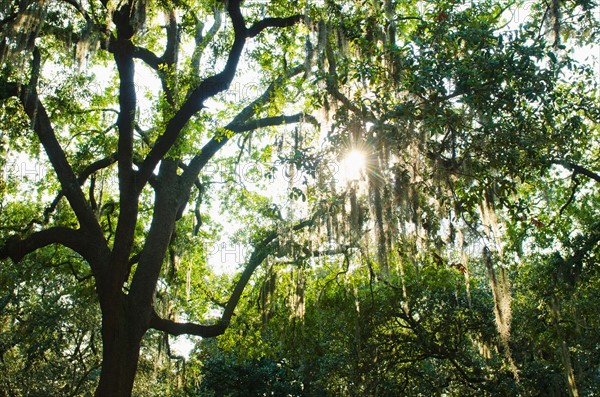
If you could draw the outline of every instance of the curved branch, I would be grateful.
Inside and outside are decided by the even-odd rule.
[[[553,164],[560,165],[571,171],[573,171],[575,175],[580,174],[586,176],[591,179],[595,180],[596,182],[600,183],[600,175],[586,168],[575,163],[564,160],[551,160],[550,163]]]
[[[282,18],[266,18],[259,21],[252,25],[248,30],[247,34],[249,38],[253,38],[267,28],[272,27],[281,28],[293,26],[304,19],[304,15],[299,14],[288,17]]]
[[[293,115],[282,115],[253,120],[243,124],[230,125],[227,129],[236,133],[245,132],[267,127],[297,123],[302,122],[310,122],[311,124],[318,125],[318,122],[312,115],[304,113],[298,113]]]
[[[108,167],[116,162],[117,158],[117,154],[116,152],[107,157],[99,160],[89,165],[81,172],[77,178],[79,184],[82,185],[87,179],[90,175],[100,170]]]
[[[14,262],[18,262],[26,255],[46,246],[54,244],[59,244],[72,249],[87,259],[89,258],[86,251],[88,247],[85,237],[80,231],[64,227],[53,227],[32,234],[24,239],[14,235],[9,238],[0,249],[0,259],[11,258]],[[94,263],[90,259],[89,263]]]
[[[267,235],[253,252],[250,257],[245,268],[235,286],[230,298],[227,302],[223,313],[220,322],[227,326],[230,322],[231,318],[245,288],[255,270],[267,257],[270,251],[269,246],[278,236],[277,232],[273,231]]]
[[[172,65],[176,63],[179,40],[178,26],[174,10],[170,10],[168,15],[169,21],[167,27],[167,43],[163,55],[159,57],[153,52],[145,47],[137,46],[132,46],[132,57],[143,61],[143,62],[157,73],[161,81],[163,90],[166,94],[170,104],[173,105],[174,99],[172,90],[167,83],[167,74],[161,66],[168,65]]]
[[[160,62],[161,62],[161,58],[154,53],[148,49],[143,47],[138,46],[134,46],[132,52],[133,57],[141,60],[145,63],[151,68],[156,71],[158,71]]]
[[[219,323],[212,325],[202,325],[190,322],[181,323],[166,319],[161,318],[156,312],[153,312],[150,322],[150,328],[165,332],[171,335],[178,336],[183,334],[200,336],[205,338],[218,336],[224,333],[227,327],[224,323]]]
[[[229,324],[234,311],[249,280],[254,271],[264,260],[267,256],[268,251],[267,246],[278,236],[273,231],[261,244],[259,248],[253,252],[244,271],[236,284],[231,296],[226,305],[221,318],[216,324],[207,326],[189,322],[185,323],[180,323],[160,318],[155,312],[149,327],[175,335],[187,334],[205,337],[212,337],[220,335],[224,332]]]
[[[161,318],[154,312],[149,327],[163,331],[175,336],[183,334],[195,335],[205,337],[212,337],[220,335],[224,333],[229,324],[245,288],[253,274],[260,264],[266,259],[270,252],[270,244],[278,238],[278,232],[272,231],[260,242],[253,252],[248,260],[245,268],[237,282],[231,295],[225,306],[222,316],[216,324],[207,326],[193,323],[179,323]],[[297,231],[313,224],[315,218],[311,218],[303,221],[293,226],[292,230]]]
[[[177,91],[177,84],[172,81],[174,80],[176,75],[172,72],[176,69],[179,45],[179,31],[176,16],[174,10],[171,10],[168,15],[168,24],[166,28],[167,34],[167,44],[164,53],[160,59],[160,65],[158,73],[167,102],[170,106],[175,106]]]

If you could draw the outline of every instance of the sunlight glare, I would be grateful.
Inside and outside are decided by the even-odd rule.
[[[353,149],[347,154],[342,163],[342,176],[345,181],[350,182],[359,180],[363,171],[365,167],[365,157],[364,153],[357,149]]]

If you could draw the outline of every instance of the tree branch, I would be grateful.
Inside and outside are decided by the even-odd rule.
[[[569,161],[563,160],[551,160],[549,163],[563,166],[569,170],[574,172],[574,174],[580,174],[586,176],[591,179],[595,180],[596,182],[600,183],[600,175],[584,167]]]
[[[167,43],[165,51],[160,60],[161,65],[164,65],[158,71],[162,86],[163,91],[166,97],[167,103],[172,106],[175,106],[177,94],[177,84],[172,80],[177,78],[175,72],[177,62],[179,45],[179,35],[177,22],[174,10],[171,10],[168,15],[169,20],[166,28],[167,32]]]
[[[173,186],[177,186],[177,160],[168,158],[161,161],[157,178],[159,182],[155,188],[154,203],[154,209],[151,222],[140,256],[139,264],[131,282],[129,295],[132,301],[140,307],[151,304],[156,286],[172,234],[174,229],[178,207],[182,200]],[[123,274],[123,283],[127,274]]]
[[[205,100],[228,88],[235,74],[246,39],[246,30],[240,8],[240,1],[228,1],[228,12],[234,28],[235,36],[226,64],[221,72],[205,79],[190,95],[183,105],[167,123],[164,133],[157,139],[153,147],[141,165],[137,180],[137,189],[141,190],[150,177],[157,164],[174,144],[182,129],[195,114],[204,107]]]
[[[205,79],[191,93],[183,105],[167,123],[165,131],[157,140],[154,146],[140,167],[136,188],[141,189],[151,175],[157,164],[174,144],[182,129],[193,116],[204,107],[205,100],[229,88],[238,66],[239,60],[247,38],[252,37],[268,27],[285,27],[301,20],[298,16],[287,18],[268,18],[255,24],[250,30],[247,29],[240,8],[240,0],[230,0],[227,4],[227,10],[233,26],[234,34],[234,41],[231,47],[226,64],[221,72]]]
[[[138,46],[133,47],[132,55],[133,57],[141,60],[145,63],[151,68],[156,71],[158,71],[161,60],[158,56],[151,51],[146,48]]]
[[[131,41],[135,28],[132,24],[131,10],[132,4],[123,6],[112,15],[118,32],[113,55],[117,67],[119,80],[119,115],[117,120],[118,136],[117,164],[118,168],[119,200],[119,211],[110,263],[113,267],[107,276],[119,281],[126,276],[129,269],[128,262],[134,239],[138,210],[139,191],[135,183],[135,173],[133,169],[133,147],[137,102],[135,82],[134,48]]]
[[[289,27],[294,25],[299,22],[303,20],[304,16],[305,15],[299,14],[293,16],[282,18],[266,18],[259,21],[252,25],[248,30],[247,34],[249,38],[253,38],[267,28],[272,27],[280,28]]]
[[[90,259],[87,251],[89,246],[84,235],[78,230],[71,229],[66,227],[53,227],[32,234],[24,239],[17,236],[11,236],[0,249],[0,259],[11,258],[14,262],[18,262],[26,255],[33,252],[38,249],[53,244],[60,244],[72,249],[87,259]]]
[[[266,103],[268,102],[276,87],[280,86],[285,78],[290,78],[301,73],[304,69],[304,65],[299,65],[288,70],[285,75],[279,77],[269,85],[260,97],[256,99],[244,108],[224,129],[236,132],[250,131],[253,128],[237,131],[234,130],[247,123],[255,115],[257,110]],[[215,136],[203,146],[199,154],[195,156],[190,162],[187,168],[181,176],[182,185],[184,191],[191,189],[192,184],[202,169],[208,162],[218,151],[222,147],[230,140],[225,136]]]
[[[117,158],[117,154],[116,152],[107,157],[99,160],[89,165],[81,172],[77,178],[79,184],[82,185],[87,179],[90,175],[100,170],[108,167],[116,162]]]
[[[86,200],[73,171],[60,144],[57,139],[50,120],[45,108],[39,99],[37,93],[35,86],[24,87],[15,83],[6,83],[2,84],[8,89],[0,97],[5,98],[14,95],[18,96],[23,106],[26,113],[32,122],[33,128],[41,142],[57,176],[65,196],[69,202],[79,221],[82,227],[92,232],[96,233],[99,238],[102,235],[100,227],[96,220],[94,215]]]
[[[99,160],[89,165],[81,172],[77,178],[79,185],[82,186],[89,177],[94,173],[100,170],[108,167],[113,164],[117,161],[117,154],[116,152],[107,157]],[[53,203],[53,204],[57,202],[62,196],[62,190]],[[48,209],[45,213],[49,213]]]
[[[262,262],[266,259],[270,252],[270,244],[277,239],[278,235],[276,231],[272,231],[259,243],[252,253],[248,260],[245,268],[237,282],[230,297],[225,306],[222,316],[216,324],[207,326],[193,323],[180,323],[160,318],[155,311],[149,327],[175,335],[187,334],[205,337],[212,337],[220,335],[224,333],[229,324],[245,288],[254,272]],[[303,221],[293,226],[292,230],[297,231],[314,224],[314,217]]]
[[[239,124],[229,125],[227,129],[236,133],[238,133],[250,131],[271,126],[275,126],[295,123],[307,121],[314,125],[318,125],[318,122],[312,115],[304,113],[298,113],[293,115],[282,115],[253,120],[243,124]]]
[[[166,28],[167,32],[167,42],[166,46],[165,51],[160,60],[169,64],[173,64],[177,62],[178,49],[179,45],[179,37],[178,26],[176,17],[175,10],[170,10],[168,14],[168,24]]]
[[[157,72],[162,83],[162,87],[167,96],[169,102],[172,106],[174,102],[172,90],[167,83],[167,73],[161,67],[162,63],[170,66],[176,63],[178,52],[179,41],[178,26],[174,10],[170,10],[168,15],[169,21],[167,27],[167,43],[163,55],[159,57],[155,53],[144,47],[136,46],[132,46],[132,55],[133,57],[141,60],[152,69]]]
[[[203,25],[194,14],[193,16],[196,24],[195,41],[195,47],[191,59],[191,67],[193,73],[198,74],[199,72],[199,67],[202,54],[207,46],[216,34],[220,28],[222,23],[221,11],[217,5],[214,9],[214,22],[213,24],[205,36],[202,36]]]
[[[81,172],[77,178],[79,185],[82,186],[90,175],[100,170],[108,167],[116,162],[117,158],[117,153],[113,153],[111,156],[101,159],[89,165]],[[48,222],[50,214],[54,211],[60,200],[64,195],[62,189],[55,198],[51,204],[44,212],[44,223]]]
[[[171,335],[178,336],[183,334],[200,336],[205,338],[218,336],[224,333],[227,327],[226,325],[220,322],[216,324],[207,326],[189,322],[181,323],[176,322],[159,317],[157,313],[154,311],[150,323],[150,328],[165,332]]]
[[[116,51],[114,56],[119,74],[120,85],[119,86],[119,102],[120,108],[117,123],[119,132],[118,149],[119,181],[121,192],[124,187],[127,192],[127,186],[131,185],[133,172],[132,168],[133,136],[135,121],[137,99],[135,90],[134,73],[135,75],[133,57],[129,50],[127,43],[120,43],[120,48]]]

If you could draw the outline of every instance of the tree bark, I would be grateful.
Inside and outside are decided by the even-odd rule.
[[[126,301],[125,296],[121,295],[123,299],[117,299],[116,306],[111,309],[103,309],[102,327],[103,349],[102,365],[99,383],[95,393],[95,397],[113,397],[130,396],[132,392],[137,369],[142,337],[148,328],[144,321],[143,310],[138,310]]]

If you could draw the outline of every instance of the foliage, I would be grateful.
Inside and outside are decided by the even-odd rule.
[[[0,387],[1,395],[20,396],[62,395],[66,396],[90,394],[97,381],[100,369],[100,347],[99,312],[94,298],[93,287],[82,263],[61,250],[48,250],[29,258],[17,268],[10,266],[3,267],[0,276],[0,284],[2,288],[0,315],[2,334],[0,341],[0,364],[3,375]]]
[[[0,14],[0,132],[2,176],[0,180],[0,286],[0,364],[5,375],[0,391],[7,395],[89,395],[97,384],[96,395],[299,395],[314,396],[461,395],[595,395],[600,391],[597,320],[599,223],[598,86],[595,65],[577,60],[578,51],[598,40],[597,6],[590,1],[532,2],[517,25],[510,19],[523,4],[511,1],[358,2],[124,1],[4,2]],[[190,358],[175,353],[171,337],[183,334],[202,336]],[[343,176],[343,158],[353,150],[365,155],[365,167]]]

